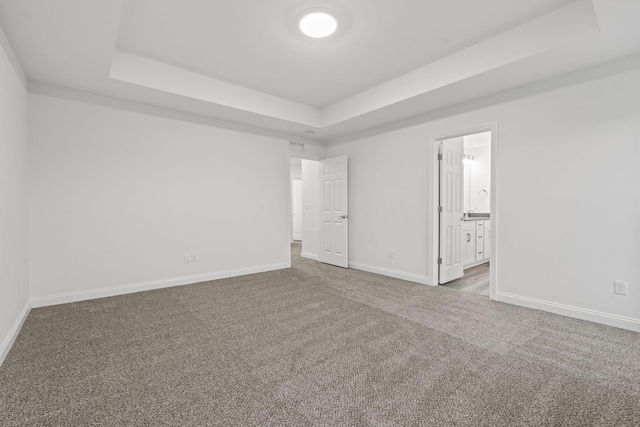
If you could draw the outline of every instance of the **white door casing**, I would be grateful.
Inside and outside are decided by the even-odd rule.
[[[348,268],[348,159],[346,155],[321,161],[321,208],[319,261],[341,267]]]
[[[439,238],[440,242],[439,269],[439,283],[443,284],[463,276],[462,244],[463,206],[463,137],[459,137],[440,141],[441,160],[439,161],[440,167],[440,217]]]
[[[292,181],[292,213],[293,235],[293,240],[302,240],[302,180],[293,178]]]

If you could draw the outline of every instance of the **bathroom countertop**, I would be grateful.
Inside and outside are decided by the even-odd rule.
[[[464,221],[471,221],[486,220],[490,220],[490,217],[467,217],[469,218],[464,218]]]

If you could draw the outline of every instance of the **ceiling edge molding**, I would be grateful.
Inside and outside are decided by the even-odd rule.
[[[313,128],[318,128],[320,124],[320,111],[312,107],[215,79],[164,63],[115,49],[113,53],[110,75],[112,79],[157,90],[253,113],[301,124]]]
[[[321,122],[322,129],[339,123],[406,100],[416,96],[428,93],[463,80],[561,46],[586,35],[595,34],[598,30],[598,23],[590,0],[581,0],[545,15],[422,67],[327,107],[322,111]]]
[[[324,144],[329,147],[409,127],[415,126],[482,109],[563,88],[614,75],[620,73],[635,70],[640,70],[640,54],[635,54],[630,56],[558,76],[474,99],[376,127],[371,128],[338,138],[327,140]]]
[[[136,101],[122,99],[39,82],[29,80],[28,93],[59,98],[142,114],[214,127],[229,130],[284,140],[304,143],[324,148],[324,141],[293,134],[285,133],[210,117],[166,108],[143,103]]]
[[[548,51],[599,31],[598,20],[591,0],[580,0],[462,50],[324,108],[319,109],[219,80],[164,63],[116,49],[113,52],[110,77],[115,80],[236,110],[274,119],[283,120],[317,130],[328,128],[404,102],[418,96],[424,96],[467,79],[495,70]]]
[[[5,33],[0,25],[0,44],[7,56],[14,69],[17,76],[22,83],[25,90],[28,90],[28,80],[26,75],[16,55],[14,50]]]

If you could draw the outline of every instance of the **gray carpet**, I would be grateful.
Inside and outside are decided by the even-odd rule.
[[[12,350],[0,370],[0,425],[8,426],[406,426],[640,426],[640,336],[636,333],[499,303],[480,296],[439,287],[427,287],[359,271],[336,268],[300,258],[300,245],[294,245],[294,268],[285,270],[32,310]]]

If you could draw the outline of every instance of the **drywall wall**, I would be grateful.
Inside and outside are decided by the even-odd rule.
[[[325,158],[325,150],[324,143],[317,141],[313,143],[305,142],[294,141],[290,141],[291,146],[290,149],[290,154],[292,158],[300,159],[315,160],[320,160]]]
[[[302,161],[300,158],[292,157],[290,159],[290,166],[291,188],[290,194],[291,206],[291,242],[293,243],[294,240],[300,240],[300,235],[295,236],[295,226],[294,207],[296,202],[295,198],[294,185],[294,180],[302,180]]]
[[[9,59],[11,54],[9,44],[1,43],[0,48],[0,224],[0,364],[3,361],[28,311],[29,288],[28,265],[27,154],[28,140],[28,103],[27,92],[18,73]],[[5,38],[0,28],[0,38]]]
[[[429,271],[426,257],[427,247],[427,204],[426,186],[431,169],[428,165],[428,134],[419,128],[413,127],[399,130],[392,133],[379,135],[342,145],[328,147],[327,157],[347,154],[349,159],[349,265],[365,270],[426,283]],[[389,257],[390,250],[394,250],[394,258]]]
[[[302,159],[302,232],[303,236],[302,245],[302,256],[311,259],[317,259],[319,247],[319,233],[318,231],[320,218],[319,214],[320,210],[320,163],[317,161]]]
[[[290,160],[290,175],[292,179],[302,179],[302,168],[301,164],[302,160],[299,158],[291,157]]]
[[[640,331],[639,261],[640,257],[640,86],[639,58],[613,63],[495,96],[493,105],[472,109],[407,128],[327,147],[327,156],[350,155],[350,259],[354,266],[394,275],[430,279],[433,273],[433,228],[435,208],[430,190],[434,183],[434,152],[430,138],[497,121],[499,130],[496,168],[496,204],[494,238],[497,250],[492,256],[492,265],[497,271],[497,299]],[[628,281],[628,294],[624,296],[613,294],[613,279]],[[388,258],[389,249],[394,249],[395,258]]]
[[[288,267],[290,263],[289,230],[289,142],[285,141],[54,97],[33,94],[29,96],[30,142],[30,228],[32,293],[34,305],[43,305]],[[196,254],[197,262],[185,263],[184,254]]]
[[[483,212],[490,212],[490,206],[491,158],[490,133],[486,133],[489,139],[487,146],[483,147],[465,148],[465,154],[471,155],[474,159],[470,162],[464,165],[464,211]]]

